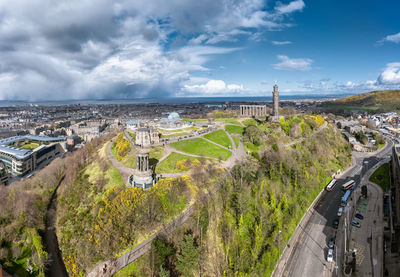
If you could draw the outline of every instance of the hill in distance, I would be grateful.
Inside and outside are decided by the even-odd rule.
[[[351,96],[341,99],[336,100],[327,104],[328,108],[348,110],[354,109],[357,110],[382,111],[400,111],[400,90],[385,90],[381,91],[374,91],[356,95]]]

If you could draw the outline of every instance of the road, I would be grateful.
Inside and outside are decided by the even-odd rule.
[[[364,174],[367,168],[371,168],[380,161],[390,156],[393,143],[389,139],[387,145],[376,153],[353,153],[353,166],[347,170],[337,178],[338,182],[331,192],[324,191],[316,202],[314,207],[310,208],[305,221],[301,222],[288,244],[273,274],[274,277],[279,276],[337,276],[335,266],[337,261],[338,271],[338,276],[343,276],[341,270],[343,258],[344,246],[344,230],[343,226],[344,216],[340,218],[339,228],[335,230],[332,226],[333,221],[337,218],[337,213],[343,193],[341,189],[342,184],[351,179],[355,180],[358,185],[361,180],[361,175]],[[327,243],[331,237],[336,237],[336,249],[334,253],[334,262],[330,263],[326,261],[328,249]],[[363,162],[368,161],[368,163]]]

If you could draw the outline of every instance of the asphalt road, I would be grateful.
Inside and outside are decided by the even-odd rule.
[[[298,228],[302,228],[298,239],[294,245],[288,246],[293,248],[291,254],[284,264],[283,270],[274,274],[274,276],[296,276],[300,277],[307,276],[337,276],[335,266],[337,260],[338,272],[338,276],[342,276],[341,271],[344,247],[344,236],[343,232],[344,216],[340,218],[339,228],[335,230],[332,226],[333,221],[338,218],[337,213],[343,193],[341,186],[349,180],[353,179],[358,184],[360,183],[361,175],[380,161],[390,155],[393,143],[389,139],[387,144],[379,153],[354,153],[353,158],[354,166],[339,178],[337,184],[331,192],[323,192],[323,193],[313,209],[309,210],[312,214],[309,220],[303,227],[299,226]],[[328,242],[331,237],[336,237],[336,248],[334,254],[334,261],[330,263],[326,261],[328,249]]]

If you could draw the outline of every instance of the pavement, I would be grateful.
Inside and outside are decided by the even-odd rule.
[[[371,168],[382,162],[391,152],[392,143],[389,139],[387,145],[383,148],[373,153],[353,153],[352,166],[348,168],[336,177],[337,183],[332,192],[322,191],[310,207],[296,229],[285,248],[272,275],[276,276],[343,276],[342,266],[343,262],[344,242],[344,220],[345,214],[341,216],[338,229],[334,229],[332,226],[334,219],[338,218],[337,213],[343,193],[341,186],[352,178],[359,186],[368,180],[365,173],[369,174],[372,172]],[[380,229],[373,227],[371,245],[366,242],[366,237],[371,236],[371,229],[366,228],[370,222],[365,218],[366,222],[364,230],[362,225],[361,229],[350,233],[351,238],[354,238],[354,246],[359,247],[359,251],[363,251],[363,262],[371,264],[371,260],[376,274],[372,273],[369,275],[357,275],[360,276],[381,276],[378,272],[382,264],[382,259],[377,253],[382,253],[377,245],[381,244]],[[371,201],[367,208],[372,214],[366,214],[372,221],[372,225],[379,226],[380,222],[378,221],[373,222],[374,218],[382,212],[382,208],[378,208],[379,192],[373,184],[368,186]],[[328,242],[331,237],[336,237],[336,242],[334,256],[334,262],[330,263],[326,261],[328,249]],[[360,246],[356,246],[357,241],[360,241]],[[367,273],[367,268],[364,272],[360,272],[360,274]],[[350,209],[349,214],[354,213]],[[364,174],[366,178],[361,178]]]

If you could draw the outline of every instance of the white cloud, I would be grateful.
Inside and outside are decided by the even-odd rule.
[[[297,11],[301,11],[305,6],[305,2],[304,4],[303,0],[295,0],[286,5],[281,3],[282,2],[278,2],[275,8],[275,10],[281,14],[288,14]]]
[[[400,62],[393,62],[395,63],[390,63],[386,65],[386,67],[382,73],[379,76],[377,80],[379,84],[384,85],[400,85]]]
[[[272,41],[270,42],[274,45],[288,45],[293,43],[290,41]]]
[[[232,93],[240,93],[245,91],[243,85],[231,84],[227,84],[222,80],[209,80],[206,84],[185,85],[182,90],[192,95],[232,95]]]
[[[194,71],[207,71],[206,63],[218,55],[223,55],[239,49],[209,46],[225,41],[233,42],[243,37],[257,39],[267,30],[276,30],[291,26],[284,21],[282,15],[303,9],[303,1],[293,1],[287,5],[279,4],[274,8],[267,9],[266,0],[226,0],[222,1],[208,0],[134,0],[84,0],[80,1],[60,0],[54,2],[46,0],[0,0],[0,99],[64,99],[66,95],[71,98],[152,97],[172,95],[190,80]],[[225,89],[231,91],[241,89],[228,84]]]
[[[274,68],[280,70],[302,71],[306,71],[311,70],[311,65],[314,61],[312,59],[302,58],[291,59],[287,56],[283,55],[278,55],[277,58],[281,61],[278,63],[273,65]]]
[[[386,42],[400,43],[400,31],[399,33],[391,35],[389,35],[385,37],[377,42],[378,45],[381,45]]]

